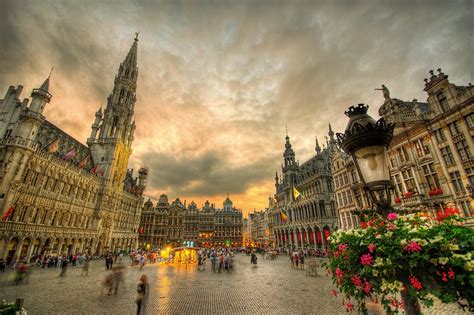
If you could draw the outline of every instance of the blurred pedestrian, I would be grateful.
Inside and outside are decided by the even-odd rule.
[[[148,293],[148,282],[147,278],[145,274],[142,274],[139,280],[139,282],[137,286],[137,295],[135,301],[137,305],[137,310],[135,314],[140,315],[144,304],[144,301]]]
[[[61,270],[59,276],[60,277],[64,278],[66,275],[67,268],[68,264],[68,260],[65,255],[60,261],[61,263]]]
[[[84,257],[83,261],[83,265],[81,275],[85,275],[86,277],[88,274],[89,267],[90,265],[90,261],[89,257],[85,256],[87,257]]]

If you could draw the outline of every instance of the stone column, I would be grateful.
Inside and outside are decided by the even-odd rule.
[[[295,246],[297,249],[299,246],[298,237],[298,233],[296,229],[294,232],[294,236]]]
[[[317,249],[318,247],[316,233],[314,226],[312,230],[313,236],[314,248]]]
[[[327,244],[325,243],[327,243],[324,235],[324,229],[320,230],[320,231],[322,239],[322,245],[323,249],[325,249]]]

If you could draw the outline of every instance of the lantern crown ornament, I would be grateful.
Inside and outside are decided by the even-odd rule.
[[[368,105],[360,104],[356,106],[352,106],[344,113],[350,118],[344,134],[337,133],[337,143],[344,151],[352,157],[362,183],[374,206],[381,210],[386,209],[390,204],[390,191],[393,185],[390,179],[388,164],[387,150],[393,137],[394,124],[388,123],[382,118],[377,121],[367,114]]]
[[[348,154],[361,148],[370,145],[374,145],[388,147],[393,136],[394,124],[388,123],[382,118],[377,121],[369,115],[367,113],[369,106],[364,104],[359,104],[356,106],[350,106],[346,112],[345,110],[345,115],[349,117],[349,121],[343,134],[337,132],[337,141],[339,146]]]

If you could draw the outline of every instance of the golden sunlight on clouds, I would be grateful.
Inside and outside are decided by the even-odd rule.
[[[385,83],[395,98],[424,100],[423,80],[428,70],[440,67],[456,82],[469,82],[472,65],[469,54],[470,16],[462,1],[417,2],[409,6],[402,2],[342,2],[295,1],[182,2],[168,1],[153,3],[138,1],[46,1],[0,1],[0,10],[6,13],[0,22],[2,49],[0,55],[0,93],[4,93],[9,85],[24,84],[23,98],[43,82],[52,65],[56,66],[51,81],[52,102],[45,109],[47,119],[85,144],[96,110],[107,101],[117,69],[132,44],[135,31],[140,30],[138,53],[139,74],[135,110],[136,130],[130,167],[136,170],[142,165],[150,167],[150,178],[145,194],[157,200],[163,192],[171,199],[194,200],[200,205],[207,199],[220,207],[227,192],[243,213],[267,207],[269,195],[274,194],[273,177],[282,160],[286,124],[298,159],[302,163],[314,153],[315,135],[324,144],[329,121],[335,131],[342,131],[347,121],[343,113],[348,106],[362,102],[370,105],[371,114],[376,115],[383,98],[374,88]],[[449,19],[434,19],[433,16],[449,16]]]

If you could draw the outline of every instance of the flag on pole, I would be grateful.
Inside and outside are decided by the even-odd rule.
[[[284,222],[288,221],[287,220],[287,216],[288,218],[286,211],[282,210],[280,210],[281,221]]]
[[[83,159],[81,161],[79,164],[79,168],[84,169],[87,164],[89,157],[89,155],[85,155],[87,156]]]
[[[297,188],[293,186],[293,196],[295,201],[299,196],[301,196],[301,193],[296,189]]]
[[[48,153],[53,153],[57,152],[57,151],[59,148],[59,138],[57,138],[47,146],[47,149]]]
[[[77,152],[76,153],[76,149],[74,148],[68,152],[64,155],[64,159],[67,160],[68,160],[75,157]]]
[[[12,205],[6,212],[2,217],[2,221],[4,221],[12,214],[15,209],[15,205]]]

